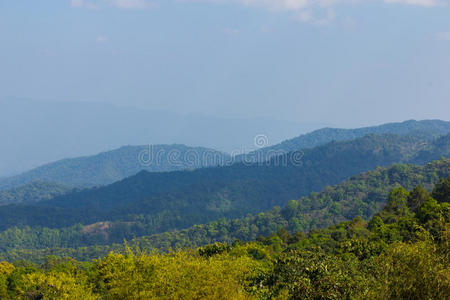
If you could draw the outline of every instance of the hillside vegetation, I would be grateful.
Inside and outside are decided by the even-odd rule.
[[[65,159],[39,167],[19,175],[3,179],[0,179],[0,189],[8,189],[22,185],[30,182],[39,181],[43,181],[57,183],[72,187],[88,187],[109,184],[133,175],[142,170],[146,170],[150,172],[159,172],[199,168],[213,166],[225,163],[230,160],[230,156],[224,153],[211,149],[199,147],[190,147],[183,145],[172,145],[130,146],[125,146],[115,150],[101,153],[97,155],[69,159]]]
[[[65,194],[72,190],[72,189],[63,185],[50,182],[35,181],[37,182],[32,182],[19,187],[8,190],[0,191],[0,205],[15,203],[15,204],[22,203],[30,203],[42,201],[51,199],[57,196]]]
[[[388,168],[379,167],[374,170],[355,176],[337,185],[326,187],[321,193],[312,193],[295,201],[293,200],[283,207],[276,207],[266,212],[237,219],[223,219],[205,224],[198,224],[186,229],[167,232],[133,239],[133,237],[147,234],[152,231],[152,224],[146,223],[144,218],[129,222],[101,222],[87,226],[77,225],[61,229],[39,228],[10,228],[0,233],[0,251],[9,257],[29,257],[66,254],[83,259],[96,258],[107,254],[111,249],[123,249],[121,244],[124,238],[148,250],[165,250],[204,245],[216,242],[250,241],[285,228],[291,232],[306,232],[336,224],[360,216],[368,220],[385,205],[391,190],[401,186],[411,189],[419,184],[430,192],[435,183],[439,183],[439,178],[450,176],[450,159],[431,162],[424,166],[396,164]],[[36,251],[31,249],[47,249]]]
[[[13,264],[5,261],[0,263],[0,297],[14,299],[20,298],[33,299],[447,299],[450,292],[450,270],[448,262],[449,249],[450,193],[450,179],[442,179],[431,194],[419,186],[408,192],[400,187],[392,190],[386,206],[367,223],[359,217],[322,230],[313,230],[306,235],[301,232],[291,233],[284,229],[249,243],[236,242],[232,244],[217,243],[196,249],[188,249],[162,254],[152,252],[148,253],[127,247],[124,252],[111,252],[107,256],[88,262],[81,262],[68,258],[49,257],[40,265],[24,261]]]
[[[167,232],[137,239],[134,241],[145,248],[169,249],[190,246],[199,246],[216,242],[232,242],[236,240],[247,241],[255,240],[259,236],[265,236],[284,227],[291,232],[307,232],[333,225],[346,220],[350,220],[358,216],[368,220],[387,203],[389,192],[393,189],[401,186],[410,189],[418,185],[422,186],[426,190],[431,191],[434,184],[439,182],[439,178],[450,176],[450,158],[439,161],[435,161],[424,166],[396,164],[388,168],[379,167],[374,170],[352,177],[340,184],[326,187],[321,193],[314,192],[297,200],[290,201],[282,208],[276,207],[266,212],[248,216],[244,218],[231,220],[223,219],[203,225],[198,224],[185,230]]]
[[[65,227],[80,223],[85,225],[103,221],[141,222],[146,223],[146,233],[155,233],[180,228],[184,228],[200,223],[204,223],[222,218],[236,218],[244,216],[248,213],[258,213],[315,191],[319,191],[328,185],[336,184],[351,176],[377,167],[414,160],[419,153],[434,151],[434,143],[424,143],[413,138],[390,135],[369,135],[352,141],[334,142],[300,152],[294,152],[274,158],[267,162],[252,164],[237,164],[227,167],[206,168],[189,171],[151,173],[145,171],[108,186],[69,193],[50,200],[30,205],[5,205],[0,211],[0,229],[6,229],[13,226],[27,226]],[[446,155],[438,151],[434,155],[438,157]]]
[[[266,158],[281,153],[285,153],[301,149],[316,147],[334,141],[353,140],[369,134],[394,134],[402,136],[410,136],[425,141],[430,141],[442,135],[447,135],[450,131],[450,122],[438,120],[424,120],[420,121],[411,120],[398,123],[389,123],[377,126],[366,127],[354,129],[324,128],[287,140],[279,144],[257,150],[239,159],[251,161],[256,161],[262,158]]]

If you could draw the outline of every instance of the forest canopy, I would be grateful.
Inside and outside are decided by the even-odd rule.
[[[446,299],[450,293],[450,268],[448,262],[449,249],[450,193],[450,177],[439,181],[430,193],[420,185],[408,191],[401,187],[392,189],[385,207],[367,222],[359,217],[325,229],[310,231],[307,235],[299,231],[293,233],[283,227],[274,233],[251,242],[216,243],[194,249],[192,248],[165,253],[147,252],[127,246],[124,252],[111,252],[103,258],[85,262],[50,256],[41,264],[22,261],[0,263],[0,298],[55,299],[134,299],[138,298],[179,299],[385,299]]]

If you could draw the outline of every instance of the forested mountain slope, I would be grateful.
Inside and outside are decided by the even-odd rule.
[[[176,248],[188,246],[199,246],[215,242],[232,242],[236,240],[247,241],[255,240],[259,236],[265,236],[278,230],[284,228],[291,232],[301,231],[306,232],[330,226],[359,216],[366,220],[370,218],[386,204],[391,190],[400,186],[410,190],[419,185],[429,191],[440,179],[450,177],[450,158],[432,162],[424,166],[397,164],[387,168],[378,167],[374,170],[354,176],[340,184],[327,187],[319,193],[312,193],[297,200],[292,200],[282,208],[276,207],[266,212],[239,219],[231,220],[223,219],[203,225],[198,224],[190,228],[178,231],[168,232],[140,238],[136,240],[140,246],[149,249],[154,248],[163,249]]]
[[[180,144],[200,146],[229,152],[246,147],[252,147],[255,135],[264,134],[270,137],[272,142],[279,142],[305,132],[323,127],[324,122],[309,124],[266,118],[251,117],[231,118],[198,114],[182,114],[160,110],[137,109],[132,107],[111,105],[105,102],[63,101],[49,101],[33,99],[4,98],[0,96],[0,172],[0,176],[12,176],[60,159],[90,155],[114,149],[127,145],[137,145]]]
[[[281,203],[273,197],[282,196],[296,198],[302,194],[307,194],[306,190],[320,190],[322,185],[328,185],[330,181],[338,182],[352,175],[381,166],[386,166],[399,162],[418,161],[418,155],[433,159],[448,155],[450,150],[449,146],[450,134],[429,143],[425,143],[409,137],[400,137],[393,135],[369,135],[353,141],[332,142],[320,147],[293,152],[264,162],[247,165],[241,163],[226,167],[218,167],[187,171],[152,173],[143,171],[136,175],[108,186],[86,190],[65,195],[43,203],[42,205],[74,208],[85,207],[97,207],[101,208],[128,205],[132,202],[137,201],[157,209],[161,206],[170,205],[167,196],[172,194],[182,199],[192,193],[197,197],[213,195],[218,192],[223,191],[227,193],[221,194],[228,199],[215,199],[218,197],[208,200],[232,200],[233,194],[245,196],[246,192],[250,196],[260,188],[264,188],[271,196],[262,197],[258,199],[259,211]],[[177,209],[178,202],[167,208]],[[248,199],[237,199],[240,205]],[[247,186],[245,191],[238,191],[243,185]],[[277,191],[272,191],[269,187],[273,187]],[[222,204],[215,201],[216,206]]]
[[[424,120],[420,121],[412,120],[399,123],[389,123],[377,126],[366,127],[354,129],[324,128],[290,139],[276,145],[260,149],[238,158],[238,159],[250,161],[256,161],[262,158],[266,158],[276,154],[285,153],[301,149],[314,147],[325,144],[332,141],[352,140],[368,134],[394,134],[404,136],[411,136],[424,141],[429,141],[442,135],[447,135],[450,131],[450,122],[438,120]]]
[[[50,182],[34,181],[36,182],[29,183],[19,187],[13,188],[9,190],[0,190],[0,205],[10,204],[29,203],[37,202],[50,199],[63,194],[67,193],[72,190],[72,189],[63,185]]]
[[[288,299],[318,299],[327,298],[331,295],[336,298],[375,299],[405,298],[410,299],[444,299],[450,290],[448,259],[450,179],[440,179],[431,193],[419,185],[408,191],[398,185],[390,191],[382,182],[389,183],[384,178],[376,188],[387,192],[384,208],[367,221],[358,217],[327,228],[308,232],[292,231],[284,224],[277,230],[250,242],[216,243],[197,248],[188,248],[163,254],[151,251],[146,252],[147,246],[141,243],[139,248],[116,245],[112,247],[93,247],[33,250],[19,249],[0,254],[0,259],[10,261],[23,260],[15,265],[1,262],[0,282],[9,283],[0,285],[0,295],[16,295],[24,290],[41,296],[75,292],[92,293],[105,298],[113,294],[123,296],[140,295],[144,289],[147,295],[154,295],[164,289],[164,296],[170,295],[176,298],[197,293],[206,283],[211,289],[211,297],[218,291],[230,293],[238,291],[262,299],[282,296]],[[421,169],[413,166],[397,166],[385,170],[390,174],[384,174],[398,183],[406,176],[414,175],[403,182],[408,185],[434,178],[449,163],[435,162]],[[223,273],[234,279],[243,288],[229,287],[230,282],[222,283]],[[354,177],[363,180],[369,178],[368,184],[374,180],[369,173]],[[128,286],[139,281],[140,293]],[[202,232],[198,229],[196,235],[192,234],[184,238],[189,239],[202,236]],[[73,258],[84,260],[97,259],[89,263],[77,263]],[[33,265],[23,259],[41,264],[39,270]],[[425,184],[428,190],[433,189],[431,185]],[[383,178],[382,172],[374,177]],[[18,292],[16,286],[25,287]],[[94,284],[100,288],[91,289]],[[183,283],[181,288],[177,282]]]
[[[132,146],[125,146],[115,150],[101,153],[97,155],[62,160],[42,166],[19,175],[3,179],[0,179],[0,189],[7,189],[35,181],[44,181],[57,183],[73,187],[85,187],[108,184],[136,174],[142,170],[146,170],[150,172],[172,171],[177,170],[199,168],[224,164],[230,160],[230,156],[224,153],[211,149],[199,147],[190,147],[183,145],[172,145]]]
[[[49,249],[38,251],[20,250],[0,256],[0,268],[0,298],[13,299],[247,299],[447,299],[450,292],[448,254],[450,207],[450,178],[440,180],[431,193],[419,186],[407,191],[401,187],[393,189],[388,196],[387,205],[367,222],[359,217],[325,229],[293,233],[284,228],[251,242],[216,243],[197,248],[187,248],[167,253],[147,252],[139,248],[129,247],[102,255],[94,260],[78,261],[72,258],[81,252],[68,249],[51,252],[60,255],[43,257],[38,254],[50,253]]]
[[[85,224],[119,219],[125,221],[130,219],[129,215],[150,215],[155,225],[155,231],[187,226],[223,217],[236,217],[269,209],[276,205],[283,205],[288,199],[294,199],[313,191],[318,191],[327,185],[337,183],[352,175],[380,166],[407,161],[424,148],[423,143],[413,138],[390,135],[379,136],[371,135],[353,141],[335,142],[301,152],[295,152],[275,158],[268,162],[250,165],[236,164],[226,167],[207,168],[190,171],[162,172],[158,173],[142,171],[136,175],[107,186],[71,193],[29,206],[25,205],[3,206],[0,212],[0,229],[16,225],[45,226],[54,227],[68,226],[80,222]]]
[[[199,246],[217,242],[251,241],[260,236],[266,236],[283,228],[291,232],[307,232],[336,224],[360,216],[365,219],[369,219],[387,203],[389,193],[393,189],[401,186],[410,189],[419,185],[430,191],[440,178],[444,178],[450,176],[450,159],[438,160],[423,166],[397,164],[387,168],[378,167],[374,170],[355,176],[337,185],[327,187],[319,193],[312,193],[297,200],[292,200],[282,208],[276,207],[266,212],[232,220],[221,219],[207,224],[197,224],[187,229],[167,232],[146,237],[137,238],[131,243],[136,244],[145,249],[159,249],[166,250],[173,248]],[[109,241],[119,243],[123,237],[117,234],[127,232],[124,228],[135,230],[134,235],[146,225],[137,221],[133,225],[120,222],[110,223],[107,230]],[[110,247],[91,247],[75,250],[70,249],[66,252],[86,258],[92,258],[102,254],[107,254],[110,249],[122,249],[121,244]],[[40,243],[31,240],[26,243],[24,248],[35,248]],[[57,244],[41,244],[38,248],[66,245],[62,242]],[[52,249],[48,254],[65,253],[62,249]],[[57,231],[48,231],[48,235],[65,236]],[[0,237],[12,236],[12,232],[4,232]],[[82,238],[81,232],[75,235],[81,242]],[[107,242],[101,238],[96,243]],[[0,249],[6,249],[2,242]],[[73,243],[72,247],[82,244]],[[53,240],[47,235],[47,240]],[[17,232],[18,237],[23,235]],[[127,238],[132,238],[131,233]]]
[[[450,133],[437,138],[429,144],[428,142],[424,145],[424,149],[418,152],[418,154],[413,158],[411,160],[412,163],[423,164],[437,158],[439,156],[450,157]]]
[[[251,165],[237,164],[230,167],[222,167],[166,173],[154,173],[144,172],[109,186],[72,193],[33,205],[8,205],[0,208],[0,225],[3,230],[13,226],[37,226],[62,228],[81,223],[86,225],[98,222],[102,222],[85,230],[99,236],[87,239],[87,244],[99,241],[105,242],[104,231],[108,232],[106,242],[116,241],[121,239],[178,229],[223,218],[238,218],[250,213],[256,214],[276,206],[282,206],[292,199],[296,199],[313,191],[319,191],[328,185],[336,184],[355,174],[372,169],[380,165],[390,165],[397,162],[408,161],[415,158],[418,153],[425,153],[423,149],[433,150],[432,143],[427,144],[408,137],[370,135],[353,141],[333,142],[304,152],[300,163],[293,163],[295,152],[285,157],[286,165],[280,160],[272,160],[268,163]],[[323,200],[311,204],[312,208],[305,207],[304,211],[309,212]],[[365,216],[379,206],[368,207]],[[79,227],[68,230],[80,231]],[[304,224],[306,230],[309,221]],[[80,234],[81,241],[85,238]]]
[[[35,181],[44,181],[57,183],[72,187],[89,187],[110,184],[114,182],[136,174],[143,169],[152,172],[170,171],[223,165],[227,165],[233,162],[248,162],[263,161],[273,156],[307,148],[319,146],[332,141],[352,140],[371,133],[382,134],[388,133],[414,137],[426,141],[450,132],[450,122],[438,120],[429,120],[417,121],[412,120],[399,123],[391,123],[377,126],[354,129],[347,129],[325,128],[311,132],[270,147],[266,147],[250,153],[236,156],[233,160],[228,154],[206,148],[179,145],[127,146],[101,153],[97,155],[67,159],[44,165],[16,176],[0,179],[0,190],[14,188]]]
[[[92,157],[82,159],[84,164],[94,163],[94,165],[90,168],[91,174],[96,173],[97,179],[93,179],[89,175],[88,177],[95,181],[104,175],[107,168],[105,166],[116,160],[116,164],[114,168],[123,170],[120,177],[116,171],[108,180],[114,177],[120,178],[127,173],[133,173],[139,170],[139,164],[124,172],[125,166],[133,161],[133,157],[142,159],[141,167],[148,163],[148,170],[154,170],[176,169],[204,167],[218,165],[230,165],[235,161],[225,154],[213,150],[201,148],[189,148],[179,145],[173,145],[170,147],[161,146],[139,147],[126,147],[107,153],[100,154],[96,158]],[[19,203],[36,202],[50,199],[56,196],[64,194],[72,190],[67,186],[51,182],[44,182],[39,180],[8,190],[0,190],[0,205],[15,203]],[[410,162],[419,164],[423,164],[441,156],[450,157],[450,140],[446,134],[432,142],[428,141],[423,142],[420,146],[422,149]],[[55,175],[50,177],[54,179],[59,171],[56,166],[49,172]],[[94,160],[102,160],[101,156],[107,156],[110,158],[103,158],[104,164],[95,165]],[[84,177],[80,168],[78,176]],[[70,164],[80,159],[75,159]],[[63,164],[63,161],[55,164]],[[118,161],[124,161],[123,165]],[[302,155],[303,152],[296,153]],[[250,163],[246,161],[247,166]],[[36,175],[36,178],[41,176]]]

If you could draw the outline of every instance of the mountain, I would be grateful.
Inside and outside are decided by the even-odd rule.
[[[222,219],[205,224],[197,224],[189,228],[135,238],[140,227],[145,226],[139,218],[133,222],[102,222],[85,226],[77,225],[67,228],[58,229],[42,228],[10,228],[0,233],[0,257],[6,256],[11,260],[16,260],[21,257],[29,257],[34,260],[51,255],[76,257],[83,260],[96,258],[107,255],[112,250],[119,251],[124,249],[122,242],[125,237],[130,243],[150,252],[155,249],[164,250],[202,246],[210,243],[260,240],[262,236],[270,236],[284,228],[290,232],[310,232],[311,237],[317,233],[317,229],[329,227],[344,221],[349,221],[359,216],[366,220],[371,218],[386,205],[392,190],[401,187],[411,189],[419,185],[430,192],[434,185],[450,175],[450,158],[425,164],[425,166],[398,164],[385,168],[381,167],[356,175],[336,185],[326,187],[319,193],[314,192],[297,200],[291,200],[283,208],[275,207],[267,211],[237,219]],[[314,241],[320,242],[320,237]],[[450,178],[447,182],[447,190]]]
[[[29,183],[22,186],[18,187],[8,190],[0,191],[0,205],[15,203],[15,204],[22,203],[30,203],[37,202],[50,199],[63,194],[67,193],[72,190],[71,188],[58,184],[50,182],[34,181],[36,182]]]
[[[322,127],[326,124],[303,124],[266,118],[226,118],[198,115],[185,115],[163,111],[117,106],[100,102],[81,102],[28,100],[27,99],[0,99],[0,176],[9,176],[18,174],[44,164],[71,157],[87,156],[128,145],[183,144],[211,148],[229,152],[234,151],[241,151],[244,147],[249,150],[254,149],[253,144],[254,137],[260,133],[269,137],[272,144],[302,133]]]
[[[450,157],[450,141],[449,134],[441,136],[435,140],[431,143],[426,143],[423,150],[419,151],[419,152],[411,161],[412,163],[423,164],[439,156]]]
[[[187,229],[156,234],[148,237],[142,237],[135,240],[140,246],[146,249],[164,249],[203,245],[216,242],[232,242],[236,240],[247,241],[255,240],[259,236],[266,236],[277,231],[281,228],[285,228],[291,232],[309,232],[321,228],[325,228],[347,220],[351,220],[359,216],[366,220],[374,216],[387,202],[391,190],[400,186],[410,190],[419,184],[430,192],[440,178],[447,178],[450,174],[450,158],[439,161],[435,161],[423,166],[397,164],[387,168],[378,167],[374,170],[354,176],[337,185],[327,187],[319,193],[312,193],[297,200],[292,200],[282,208],[276,207],[266,212],[239,219],[231,220],[223,219],[206,224],[198,224]]]
[[[393,135],[369,135],[352,141],[334,142],[300,152],[294,152],[274,158],[266,162],[248,165],[241,163],[225,167],[216,167],[185,171],[152,173],[144,171],[108,186],[83,190],[70,193],[31,205],[8,205],[0,208],[0,228],[5,229],[14,226],[43,226],[59,228],[81,223],[86,225],[98,222],[115,221],[139,223],[137,227],[130,226],[127,230],[138,235],[148,234],[189,227],[194,224],[209,222],[221,218],[238,218],[250,213],[256,214],[278,205],[285,205],[288,201],[322,189],[328,185],[336,184],[351,176],[377,167],[414,160],[419,153],[435,151],[434,142],[426,143],[411,137],[401,137]],[[442,155],[436,151],[434,155],[438,158]]]
[[[249,163],[266,160],[271,157],[302,149],[316,147],[333,141],[352,140],[370,133],[382,134],[388,133],[414,137],[425,141],[429,141],[436,137],[450,132],[450,122],[435,120],[429,120],[417,121],[412,120],[399,123],[391,123],[378,126],[355,129],[346,129],[324,128],[269,147],[264,147],[258,150],[232,158],[227,154],[207,148],[197,147],[190,147],[178,144],[168,145],[140,146],[128,146],[96,155],[62,160],[44,165],[16,176],[0,179],[0,190],[16,187],[34,181],[45,181],[57,183],[73,187],[85,187],[110,184],[136,174],[142,170],[156,172],[198,168],[219,165],[227,165],[232,162],[240,162]],[[266,135],[257,135],[261,140],[255,140],[255,144],[265,145],[268,141]],[[422,157],[423,162],[430,161],[430,157]],[[148,161],[141,161],[140,154],[144,154],[143,159]]]
[[[45,165],[19,175],[0,180],[0,189],[7,189],[35,181],[44,181],[57,183],[73,187],[85,187],[108,184],[136,174],[143,169],[152,172],[157,172],[199,168],[218,165],[227,163],[231,158],[229,155],[212,149],[174,144],[173,145],[129,146],[125,146],[115,150],[101,153],[97,155],[70,159],[66,159]]]
[[[428,141],[450,132],[450,122],[439,120],[422,120],[420,121],[412,120],[396,123],[389,123],[377,126],[359,128],[355,129],[324,128],[293,138],[272,146],[262,148],[251,152],[245,155],[240,156],[237,160],[246,160],[252,162],[273,156],[301,149],[310,148],[325,144],[332,141],[352,140],[370,134],[394,134],[402,136],[410,136],[421,140]]]
[[[249,242],[213,243],[198,248],[193,245],[174,251],[147,251],[140,245],[93,246],[77,248],[14,249],[0,254],[0,298],[5,299],[231,299],[447,299],[450,292],[448,253],[448,230],[450,223],[450,177],[438,182],[430,192],[419,185],[408,191],[398,186],[391,190],[385,201],[386,205],[369,220],[363,220],[360,216],[333,226],[308,232],[290,231],[283,227]],[[202,237],[205,233],[199,230],[195,235],[186,239]],[[257,228],[263,224],[252,224]]]

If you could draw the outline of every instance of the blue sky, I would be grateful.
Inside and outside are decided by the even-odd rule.
[[[91,0],[39,0],[0,0],[0,98],[18,97],[43,100],[70,101],[105,101],[114,104],[187,113],[232,117],[264,117],[301,122],[325,123],[343,127],[361,126],[408,119],[440,118],[450,120],[450,1],[446,0],[203,0]]]

